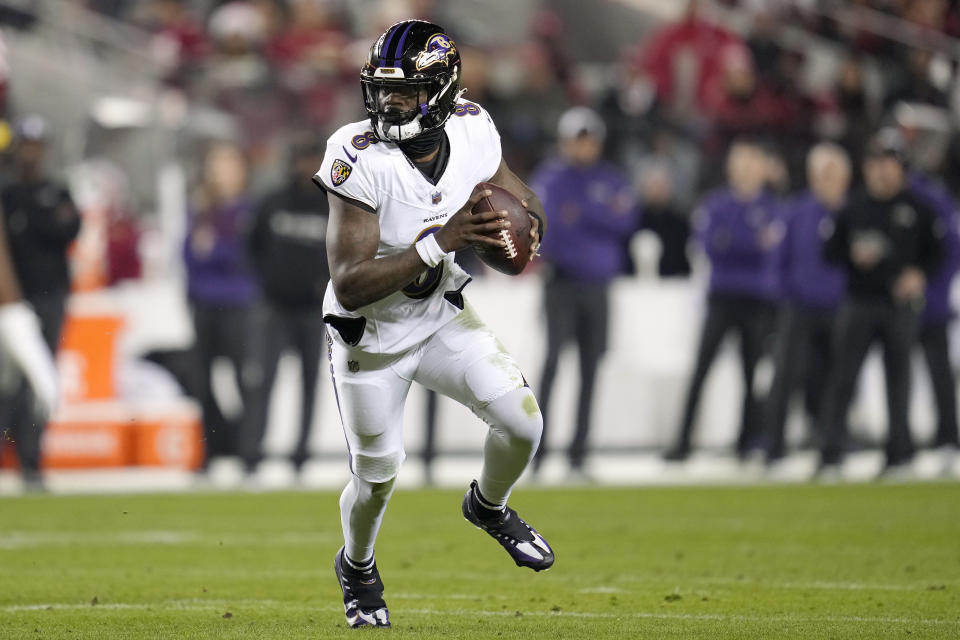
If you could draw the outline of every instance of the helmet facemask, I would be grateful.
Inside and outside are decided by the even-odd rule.
[[[368,69],[360,76],[365,107],[378,139],[397,143],[415,138],[425,132],[442,127],[453,111],[456,101],[460,94],[458,68],[453,68],[449,72],[420,78],[377,78],[379,69],[370,73]]]

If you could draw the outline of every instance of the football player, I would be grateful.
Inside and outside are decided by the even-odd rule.
[[[531,190],[503,163],[498,131],[484,108],[460,97],[461,59],[455,43],[438,25],[410,19],[393,25],[376,40],[361,71],[361,84],[368,120],[345,125],[329,138],[323,163],[313,180],[330,195],[327,245],[331,276],[324,302],[331,372],[348,447],[352,478],[339,499],[345,544],[334,557],[349,626],[390,626],[374,552],[374,543],[403,458],[401,415],[412,381],[465,404],[489,426],[481,473],[468,489],[462,503],[463,517],[499,542],[517,564],[538,571],[551,567],[555,554],[541,536],[506,505],[510,491],[536,451],[542,431],[541,411],[516,362],[479,318],[462,293],[470,279],[454,261],[454,252],[473,243],[504,247],[494,233],[509,226],[505,210],[471,215],[471,208],[490,192],[475,186],[489,180],[519,197],[532,218],[532,256],[545,229],[542,205]]]

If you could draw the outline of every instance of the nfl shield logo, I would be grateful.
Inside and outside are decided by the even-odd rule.
[[[351,373],[355,373],[359,371],[359,365],[358,361],[353,360],[349,360],[348,363],[348,369]]]
[[[331,180],[334,186],[339,186],[344,183],[352,172],[352,167],[348,164],[340,159],[336,159],[331,168]]]
[[[432,204],[436,205],[437,204],[441,201],[442,197],[442,196],[441,192],[437,191],[432,194]]]

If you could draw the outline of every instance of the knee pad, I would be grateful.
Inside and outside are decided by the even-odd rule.
[[[486,407],[478,411],[478,415],[494,429],[501,431],[510,437],[531,442],[534,447],[538,446],[543,428],[543,419],[539,406],[533,393],[529,387],[522,387],[506,394],[489,403]]]
[[[402,450],[375,455],[365,454],[352,454],[352,471],[361,480],[371,483],[385,483],[395,478],[405,457],[405,453]]]

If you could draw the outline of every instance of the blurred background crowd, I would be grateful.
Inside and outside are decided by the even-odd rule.
[[[701,387],[727,332],[737,333],[743,376],[737,453],[745,460],[759,450],[774,464],[786,453],[783,425],[793,389],[805,390],[809,427],[795,442],[822,448],[825,467],[838,463],[842,427],[860,366],[873,338],[883,343],[891,426],[885,466],[899,467],[913,456],[906,415],[913,339],[925,349],[936,399],[935,425],[915,439],[940,448],[948,465],[957,442],[951,286],[957,266],[955,198],[960,190],[960,3],[952,0],[607,0],[473,1],[399,0],[0,0],[0,138],[5,182],[16,183],[25,140],[43,141],[47,171],[69,189],[83,222],[69,255],[74,296],[148,283],[132,294],[147,325],[163,324],[168,295],[149,284],[174,279],[190,310],[191,347],[163,337],[137,342],[142,358],[201,404],[206,457],[239,456],[250,472],[260,464],[278,363],[286,348],[299,354],[302,404],[289,455],[298,468],[307,460],[324,333],[319,307],[328,273],[322,259],[326,204],[308,177],[318,168],[326,137],[343,124],[364,118],[357,72],[371,43],[391,23],[414,16],[444,25],[462,50],[466,97],[486,107],[498,126],[507,164],[538,191],[552,221],[543,259],[520,278],[541,294],[545,317],[534,311],[528,340],[547,333],[534,376],[551,432],[551,393],[561,353],[569,342],[579,347],[578,407],[570,412],[572,445],[550,436],[536,460],[554,448],[583,474],[591,425],[613,411],[594,407],[595,380],[625,315],[621,291],[655,280],[696,292],[696,333],[673,348],[684,378],[659,400],[677,405],[660,417],[656,437],[636,438],[643,425],[594,439],[599,448],[660,448],[672,462],[691,455]],[[862,266],[842,256],[829,263],[822,250],[823,226],[848,204],[910,196],[936,243],[902,259],[924,278],[907,296],[912,315],[884,333],[886,307],[850,323],[843,280]],[[210,373],[221,360],[230,362],[242,409],[226,408]],[[438,403],[427,398],[424,459],[433,458]],[[154,380],[143,367],[117,377],[133,396]],[[837,335],[868,336],[862,354],[839,354]],[[482,277],[482,266],[465,254],[464,266]],[[882,293],[882,305],[900,306],[898,295]],[[673,306],[639,310],[668,316]]]

